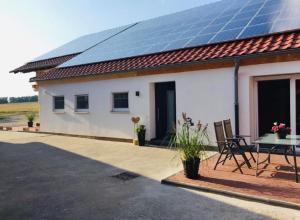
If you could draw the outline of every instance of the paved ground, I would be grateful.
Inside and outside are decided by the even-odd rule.
[[[48,135],[7,132],[0,132],[0,219],[273,219],[300,219],[300,213],[295,210],[282,208],[206,193],[202,193],[159,184],[161,179],[181,169],[178,158],[174,158],[174,152],[164,149],[144,147],[140,148],[124,143],[109,142],[87,139]],[[124,181],[111,177],[125,171],[134,171],[142,176],[131,180]]]

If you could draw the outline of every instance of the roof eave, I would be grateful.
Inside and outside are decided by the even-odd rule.
[[[129,70],[116,71],[101,73],[92,73],[84,75],[78,76],[65,77],[57,78],[50,79],[36,80],[36,77],[31,78],[29,82],[51,81],[58,80],[64,80],[74,78],[81,78],[100,75],[117,74],[122,73],[126,73],[134,71],[156,70],[163,68],[170,68],[174,67],[201,64],[205,64],[222,62],[231,61],[233,62],[238,59],[242,61],[243,60],[253,58],[258,58],[274,56],[300,53],[300,48],[295,48],[291,49],[277,51],[267,52],[251,54],[235,56],[227,57],[216,58],[207,60],[194,61],[177,63],[171,64],[165,64],[157,66],[140,68],[128,69]]]

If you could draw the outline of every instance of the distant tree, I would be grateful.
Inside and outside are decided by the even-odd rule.
[[[6,97],[0,97],[0,104],[7,104],[8,102],[8,98]]]
[[[37,102],[38,100],[38,96],[34,95],[36,96],[30,96],[14,97],[9,97],[9,103],[16,103],[31,102]]]

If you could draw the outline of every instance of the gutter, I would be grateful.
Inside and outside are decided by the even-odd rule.
[[[240,60],[241,59],[237,58],[235,59],[234,60],[234,103],[235,121],[235,134],[238,135],[239,135],[239,98],[238,81],[238,76],[240,64]]]

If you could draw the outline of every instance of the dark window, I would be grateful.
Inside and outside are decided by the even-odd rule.
[[[128,109],[128,94],[127,92],[125,93],[114,93],[113,96],[113,108],[116,109]]]
[[[64,108],[64,96],[55,96],[54,99],[54,110],[63,110]]]
[[[89,109],[89,102],[88,95],[77,95],[76,98],[76,110],[85,110]]]

